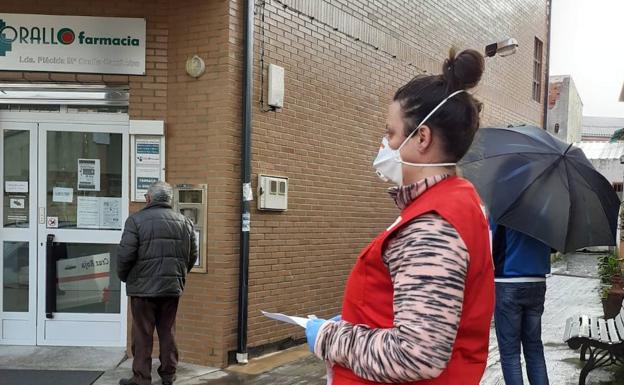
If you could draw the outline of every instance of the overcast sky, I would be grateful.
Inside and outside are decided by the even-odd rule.
[[[572,75],[584,106],[582,115],[591,116],[624,117],[624,102],[617,102],[624,82],[624,0],[553,0],[552,15],[552,29],[550,75]]]

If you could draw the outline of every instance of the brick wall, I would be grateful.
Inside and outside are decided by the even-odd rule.
[[[371,167],[384,129],[386,108],[395,89],[415,75],[423,72],[438,73],[450,46],[482,50],[488,44],[508,36],[516,38],[520,45],[518,53],[507,58],[494,57],[486,60],[486,72],[476,94],[485,105],[482,126],[523,122],[541,124],[543,105],[532,100],[532,65],[534,36],[546,41],[546,0],[482,1],[477,5],[454,0],[446,7],[435,1],[423,1],[413,5],[398,1],[269,0],[265,2],[264,24],[260,7],[255,18],[254,114],[253,121],[253,170],[254,192],[258,173],[288,176],[290,182],[288,211],[282,213],[252,212],[251,230],[249,346],[254,347],[288,338],[303,338],[303,330],[269,321],[259,314],[260,309],[293,314],[329,316],[339,312],[345,279],[361,248],[397,214],[385,192],[386,185],[378,181]],[[260,56],[264,40],[264,61],[285,67],[285,107],[280,112],[262,112],[258,101],[261,93]],[[237,28],[230,41],[236,78],[240,72],[242,29]],[[244,1],[232,0],[233,23],[241,23]]]
[[[188,362],[225,366],[226,348],[223,327],[235,327],[237,292],[237,260],[239,204],[239,170],[237,166],[240,162],[239,127],[238,118],[240,102],[236,85],[231,83],[228,51],[229,22],[229,5],[227,0],[171,2],[169,34],[167,137],[167,177],[170,183],[208,183],[207,274],[191,274],[180,306],[177,329],[182,359]],[[196,54],[206,62],[206,73],[198,79],[190,78],[185,71],[186,59]]]

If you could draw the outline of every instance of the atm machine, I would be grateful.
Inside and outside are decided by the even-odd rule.
[[[173,208],[188,218],[193,222],[199,249],[198,252],[198,258],[191,272],[197,272],[206,273],[206,244],[207,222],[207,184],[176,184],[173,189]]]

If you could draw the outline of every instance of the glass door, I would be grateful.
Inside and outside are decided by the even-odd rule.
[[[3,203],[0,207],[2,222],[0,236],[0,344],[24,345],[33,345],[36,341],[36,331],[37,233],[36,203],[37,179],[37,164],[36,143],[37,125],[33,123],[13,122],[0,122],[0,170],[3,192]]]
[[[37,344],[44,345],[100,346],[125,346],[126,326],[126,297],[116,273],[116,251],[125,219],[128,214],[128,124],[40,123],[38,133],[39,178],[38,211],[38,257],[39,278],[37,322]]]

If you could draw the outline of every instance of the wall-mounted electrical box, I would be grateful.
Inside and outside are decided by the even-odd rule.
[[[284,104],[284,68],[273,64],[269,64],[268,73],[268,105],[274,107],[278,108],[282,108]]]
[[[263,175],[258,175],[258,209],[262,210],[283,211],[287,209],[288,199],[288,178],[284,177]]]

